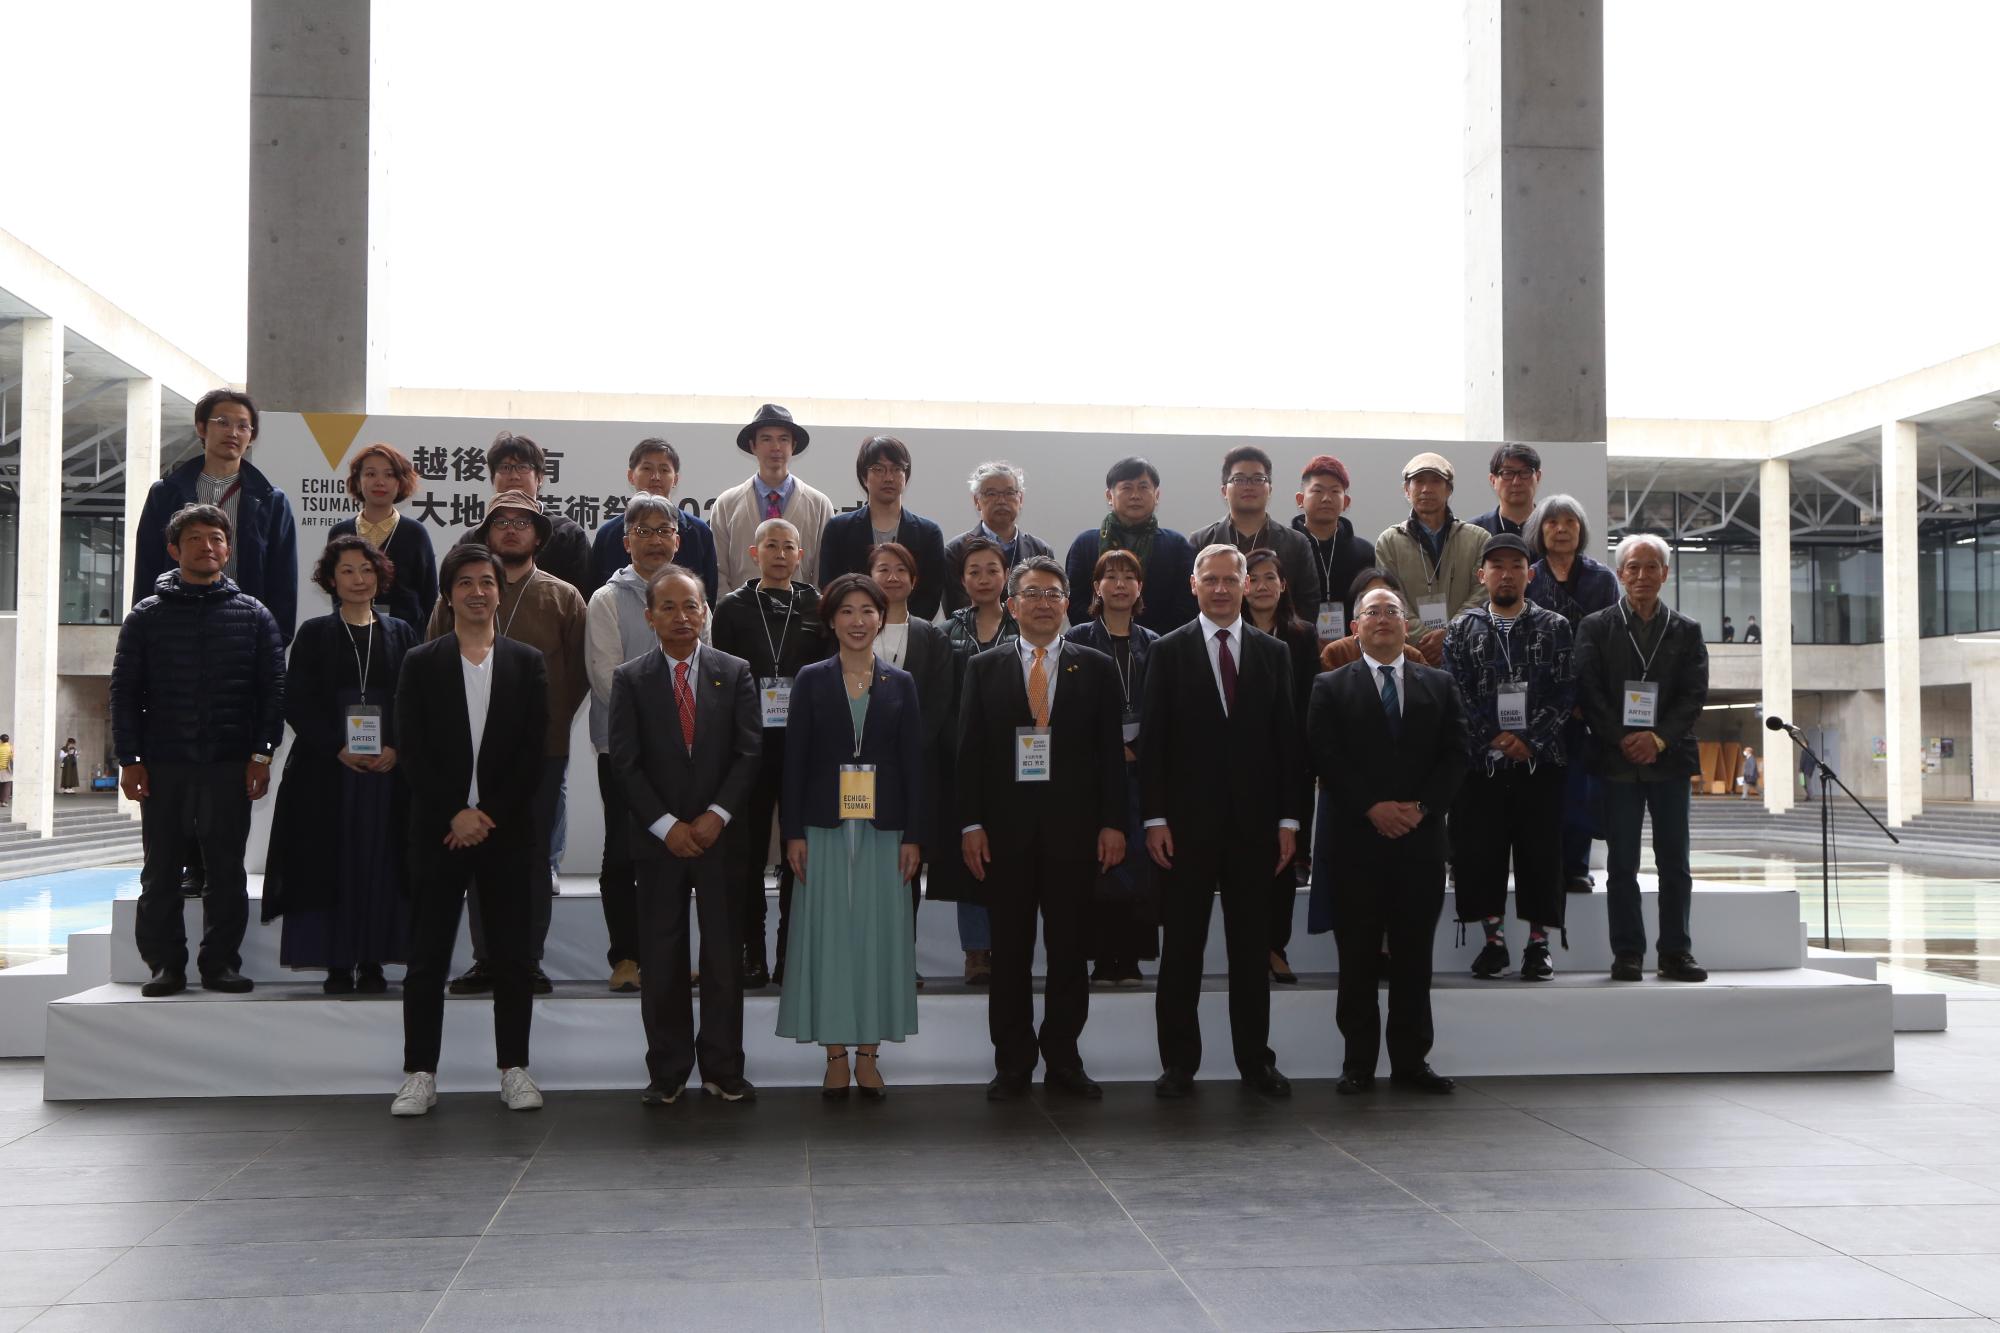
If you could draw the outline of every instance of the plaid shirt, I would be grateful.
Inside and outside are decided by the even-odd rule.
[[[1572,630],[1564,616],[1523,600],[1519,616],[1511,623],[1503,640],[1499,622],[1485,605],[1460,613],[1448,626],[1441,665],[1454,676],[1465,705],[1469,751],[1476,765],[1483,761],[1488,772],[1520,763],[1492,749],[1492,739],[1499,733],[1498,694],[1502,681],[1525,682],[1528,691],[1529,725],[1520,736],[1534,755],[1528,765],[1568,762],[1561,733],[1576,704]]]

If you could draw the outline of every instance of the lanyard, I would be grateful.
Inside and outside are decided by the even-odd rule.
[[[795,609],[795,597],[786,602],[786,614],[780,633],[774,645],[769,632],[768,620],[762,613],[761,604],[766,595],[763,591],[759,589],[760,608],[759,621],[771,655],[773,677],[784,675],[781,660],[782,650],[788,638],[789,628]]]
[[[1486,617],[1493,632],[1496,637],[1509,682],[1515,681],[1515,674],[1511,659],[1510,642],[1512,629],[1522,617],[1518,616],[1502,625],[1499,618],[1493,614],[1489,605],[1486,611]]]
[[[1136,648],[1128,634],[1125,660],[1120,666],[1121,695],[1123,703],[1129,707],[1133,677],[1136,667]],[[1116,641],[1100,617],[1097,624],[1107,644],[1112,646]],[[1114,650],[1111,655],[1116,663],[1118,655]]]
[[[1256,538],[1263,535],[1271,526],[1268,515],[1266,521],[1256,532],[1246,537],[1235,525],[1232,518],[1225,520],[1225,525],[1230,535],[1232,544],[1246,553],[1259,547],[1254,543]]]
[[[506,623],[499,631],[502,637],[511,637],[511,627],[526,597],[528,586],[532,581],[533,571],[524,579],[521,594],[517,597],[514,607],[510,610]]]
[[[352,626],[343,621],[350,648],[353,653],[359,675],[360,702],[366,703],[367,685],[372,664],[373,632],[372,634],[373,621],[364,629],[367,645],[367,654],[365,662],[361,650],[353,643]]]
[[[1413,512],[1411,522],[1419,531],[1417,538],[1427,573],[1427,591],[1434,591],[1441,576],[1443,563],[1448,549],[1446,540],[1451,532],[1449,524],[1438,533],[1438,553],[1435,561],[1430,558],[1429,528]]]
[[[1338,528],[1333,538],[1325,542],[1327,556],[1323,562],[1320,558],[1320,541],[1307,529],[1304,534],[1309,542],[1315,566],[1320,575],[1322,599],[1343,600],[1335,597],[1332,575],[1337,556]]]
[[[1621,600],[1620,605],[1621,620],[1633,649],[1641,664],[1640,681],[1647,680],[1652,662],[1656,659],[1664,643],[1664,624],[1652,654],[1648,656],[1640,649],[1637,639],[1633,634],[1625,608],[1625,602]]]

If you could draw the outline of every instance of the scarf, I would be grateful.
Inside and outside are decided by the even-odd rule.
[[[1119,523],[1115,513],[1108,513],[1100,525],[1099,536],[1099,554],[1112,550],[1121,549],[1131,552],[1143,568],[1149,559],[1153,543],[1160,529],[1156,515],[1150,516],[1141,524],[1135,527],[1127,527]]]

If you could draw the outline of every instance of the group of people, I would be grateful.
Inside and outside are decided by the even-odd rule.
[[[1460,920],[1485,933],[1474,975],[1548,980],[1569,891],[1588,891],[1590,839],[1606,838],[1614,979],[1641,980],[1647,943],[1636,874],[1648,815],[1659,872],[1658,975],[1702,981],[1691,951],[1687,816],[1708,667],[1700,629],[1659,600],[1671,553],[1660,538],[1635,534],[1598,563],[1582,505],[1540,490],[1537,451],[1506,444],[1490,460],[1495,508],[1471,521],[1453,514],[1453,465],[1421,452],[1402,470],[1409,517],[1370,542],[1353,532],[1348,469],[1324,454],[1304,465],[1289,527],[1271,515],[1274,462],[1257,446],[1232,448],[1220,464],[1224,519],[1186,536],[1159,523],[1160,473],[1143,458],[1121,458],[1105,476],[1106,517],[1057,553],[1023,526],[1025,475],[1003,460],[980,464],[968,481],[977,523],[954,537],[902,505],[914,458],[893,435],[862,440],[854,467],[866,503],[844,512],[791,471],[810,433],[769,403],[736,436],[757,471],[716,498],[707,522],[673,502],[681,458],[665,439],[642,439],[627,458],[631,500],[591,537],[538,502],[547,456],[528,437],[503,431],[488,450],[485,518],[442,557],[397,507],[417,484],[412,463],[390,444],[365,446],[348,468],[357,514],[335,528],[312,570],[335,609],[295,627],[296,532],[283,496],[244,458],[259,425],[249,397],[225,389],[196,405],[203,454],[156,483],[141,521],[150,531],[111,679],[114,743],[146,835],[137,939],[159,997],[189,984],[181,880],[204,868],[203,987],[243,992],[244,840],[287,724],[294,732],[270,837],[262,912],[283,919],[282,963],[325,971],[328,993],[386,991],[385,963],[406,963],[403,1116],[434,1106],[445,991],[491,994],[502,1097],[517,1110],[541,1105],[528,1065],[532,1013],[566,828],[569,729],[587,700],[606,833],[600,875],[611,990],[638,992],[648,1039],[646,1102],[673,1103],[693,1078],[725,1102],[754,1098],[743,1058],[743,992],[779,984],[778,1034],[826,1049],[826,1095],[886,1096],[879,1049],[918,1030],[914,916],[922,897],[954,902],[968,983],[988,985],[994,1099],[1023,1096],[1038,1065],[1051,1088],[1099,1097],[1079,1051],[1093,985],[1133,984],[1157,957],[1158,1095],[1187,1096],[1203,1057],[1197,1007],[1214,900],[1226,938],[1232,1054],[1244,1082],[1269,1097],[1290,1091],[1268,1042],[1270,985],[1297,981],[1286,957],[1300,883],[1310,882],[1307,929],[1337,936],[1344,1094],[1372,1087],[1384,1037],[1376,986],[1386,974],[1391,1077],[1436,1093],[1454,1086],[1429,1066],[1432,943],[1450,874]],[[469,902],[474,966],[448,977],[462,903]],[[766,957],[767,868],[779,879],[776,951]],[[1038,1028],[1031,979],[1039,931],[1048,979]],[[1525,936],[1517,968],[1505,934],[1509,885]],[[698,977],[690,953],[689,900],[699,925]]]

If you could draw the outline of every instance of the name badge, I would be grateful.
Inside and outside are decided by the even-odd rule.
[[[1316,622],[1316,631],[1318,639],[1328,642],[1342,638],[1347,634],[1348,620],[1344,603],[1337,601],[1321,601]]]
[[[794,678],[786,677],[759,678],[760,703],[762,726],[766,728],[783,728],[787,726]]]
[[[1656,723],[1660,686],[1655,682],[1629,680],[1624,683],[1622,719],[1625,726],[1632,727],[1651,728]]]
[[[1498,724],[1502,730],[1518,734],[1524,732],[1529,724],[1528,692],[1526,686],[1518,682],[1504,682],[1499,685],[1496,699]]]
[[[1442,600],[1418,602],[1418,615],[1422,632],[1445,627],[1449,623],[1448,604]]]
[[[1048,728],[1021,727],[1016,729],[1016,780],[1022,782],[1046,782],[1050,780],[1051,766],[1052,738]]]
[[[874,819],[876,811],[876,766],[871,764],[850,764],[839,767],[839,814],[842,819]]]
[[[1138,709],[1128,706],[1123,711],[1121,724],[1123,740],[1125,744],[1129,745],[1136,741],[1140,733],[1140,714]]]
[[[376,705],[356,704],[348,707],[345,713],[346,748],[354,756],[369,757],[381,756],[383,748],[383,730],[382,709]]]

